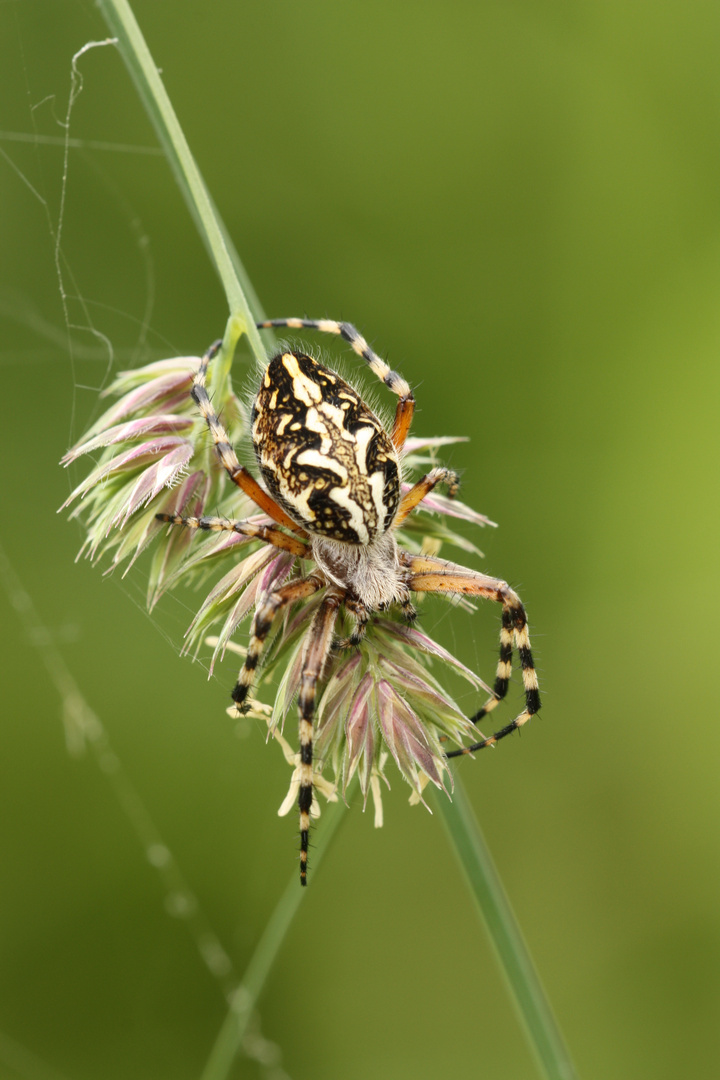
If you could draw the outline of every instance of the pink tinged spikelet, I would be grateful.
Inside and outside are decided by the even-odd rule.
[[[450,739],[458,746],[463,746],[465,741],[473,742],[484,737],[477,727],[471,722],[448,694],[438,686],[427,671],[406,655],[401,666],[382,657],[378,663],[383,674],[390,679],[404,698],[418,714],[426,727],[435,728],[443,738]]]
[[[157,362],[134,371],[121,373],[115,381],[102,395],[106,396],[126,389],[130,390],[104,413],[85,435],[86,441],[116,424],[125,417],[135,414],[141,414],[151,406],[156,406],[162,401],[166,408],[171,404],[185,407],[193,418],[189,394],[192,378],[200,363],[199,358],[179,358]]]
[[[186,633],[186,643],[182,652],[187,652],[200,643],[205,635],[221,614],[227,612],[225,622],[219,636],[220,643],[215,650],[222,649],[238,624],[255,603],[257,582],[252,579],[274,559],[275,549],[268,546],[259,549],[248,556],[236,565],[217,583],[206,597]]]
[[[193,444],[186,440],[175,436],[167,436],[153,439],[127,450],[106,462],[102,462],[72,493],[60,509],[65,508],[78,497],[83,498],[87,492],[112,476],[151,465],[161,465],[163,478],[158,491],[164,486],[169,486],[181,475],[194,453]],[[155,462],[158,457],[162,459],[167,457],[167,461]]]
[[[193,447],[187,443],[166,455],[154,465],[144,471],[128,494],[122,519],[118,519],[116,523],[122,526],[135,511],[146,505],[165,488],[172,488],[182,475],[193,454]]]
[[[429,731],[388,681],[382,678],[375,686],[378,718],[385,744],[392,755],[401,773],[418,794],[422,793],[421,772],[439,788],[444,788],[442,773],[447,771],[440,745],[431,746],[428,736]]]
[[[484,515],[477,512],[457,499],[453,499],[433,491],[423,499],[420,509],[466,521],[478,526],[488,526],[497,527],[496,523]],[[407,484],[402,485],[403,492],[410,490],[413,485]]]
[[[493,692],[480,677],[441,646],[416,627],[407,626],[384,619],[378,619],[375,624],[375,628],[383,634],[394,638],[413,649],[434,657],[453,667],[477,688],[481,689],[489,695]]]
[[[257,573],[256,578],[247,585],[244,591],[229,613],[218,635],[211,661],[209,674],[212,675],[217,657],[223,657],[228,644],[238,626],[253,606],[257,606],[263,594],[282,583],[291,571],[295,558],[284,551],[275,556],[275,548],[269,547],[260,549],[257,555],[267,557],[256,561],[260,569],[255,571],[253,562],[248,569],[248,573]],[[251,563],[255,556],[250,556],[243,562]]]
[[[269,728],[269,734],[277,729],[282,731],[287,714],[299,689],[305,645],[304,639],[301,637],[290,651],[284,658],[284,671],[276,693]]]
[[[190,572],[210,567],[217,561],[224,561],[225,557],[237,554],[237,549],[248,545],[252,542],[250,538],[231,531],[215,533],[209,533],[206,538],[199,536],[196,530],[182,530],[183,534],[192,536],[191,551],[174,574],[168,579],[165,588],[171,588],[182,578],[188,576]],[[168,511],[175,508],[171,496],[167,505]],[[171,536],[180,530],[174,529],[165,529]]]
[[[106,429],[94,437],[76,445],[62,458],[61,464],[68,465],[82,455],[113,444],[133,441],[149,434],[159,435],[174,434],[191,429],[194,423],[192,417],[175,414],[159,414],[126,422]]]
[[[129,561],[123,573],[124,577],[147,546],[157,535],[160,527],[155,517],[156,510],[165,510],[166,506],[186,506],[192,498],[191,513],[200,513],[207,484],[207,478],[204,473],[197,471],[184,477],[166,500],[159,500],[150,512],[140,515],[131,523],[127,524],[127,517],[121,521],[121,538],[114,553],[112,562],[106,573],[110,573],[120,562],[129,557]],[[161,593],[163,579],[182,558],[190,540],[186,530],[176,530],[166,545],[156,550],[151,566],[147,602],[150,611]],[[113,523],[118,519],[116,513],[112,519]]]
[[[257,588],[258,598],[279,586],[286,580],[295,563],[295,557],[287,552],[281,551],[260,575]]]
[[[413,551],[440,549],[441,545],[448,543],[466,552],[482,556],[482,552],[472,541],[448,527],[447,518],[463,520],[475,526],[493,526],[494,522],[466,505],[458,499],[450,499],[435,489],[426,496],[412,515],[403,523],[398,532],[401,544]],[[416,479],[437,464],[436,450],[449,444],[468,441],[461,437],[418,438],[411,437],[406,440],[404,451],[404,463],[409,481],[412,476]],[[474,605],[464,598],[452,602],[464,608],[473,609]],[[401,486],[404,494],[412,485],[407,482]]]
[[[196,470],[182,479],[181,483],[158,504],[148,523],[146,535],[133,554],[127,569],[132,565],[151,537],[156,536],[162,525],[155,519],[155,512],[171,512],[194,516],[202,515],[209,484],[208,476],[201,470]],[[158,546],[154,554],[149,576],[148,609],[152,609],[167,587],[170,579],[182,564],[193,542],[193,531],[189,529],[172,529],[166,537],[165,543]]]
[[[317,711],[315,749],[318,759],[324,762],[331,760],[336,776],[342,772],[345,751],[343,721],[350,706],[350,700],[362,673],[363,659],[359,652],[355,652],[339,664],[328,680]]]
[[[429,449],[433,450],[448,445],[469,441],[469,437],[459,436],[419,437],[410,435],[406,438],[403,449],[406,456],[411,456],[416,455],[422,450]]]
[[[368,671],[364,676],[353,697],[344,726],[347,743],[345,765],[344,792],[357,769],[365,806],[370,786],[374,763],[376,742],[371,712],[371,696],[374,683],[371,675]]]

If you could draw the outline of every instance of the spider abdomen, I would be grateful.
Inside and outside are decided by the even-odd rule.
[[[369,545],[387,530],[395,517],[400,499],[400,481],[397,451],[382,425],[350,385],[333,372],[303,353],[285,352],[274,357],[268,365],[253,407],[252,434],[256,457],[267,488],[287,514],[311,534],[352,544]]]

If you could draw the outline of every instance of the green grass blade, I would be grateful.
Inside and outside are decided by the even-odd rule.
[[[254,323],[264,317],[260,304],[225,227],[221,221],[190,150],[176,115],[128,0],[98,0],[99,7],[112,33],[117,39],[119,49],[155,129],[166,156],[223,285],[231,315],[242,319],[253,351],[259,361],[266,362],[266,352]]]
[[[483,918],[512,998],[542,1074],[548,1080],[577,1080],[577,1074],[528,950],[477,820],[462,785],[456,776],[452,802],[440,794],[435,800],[435,805],[440,813],[472,894]]]
[[[233,993],[229,1009],[201,1076],[201,1080],[226,1080],[245,1035],[259,996],[278,953],[301,902],[309,891],[300,887],[296,869],[269,920],[239,985]],[[323,809],[322,824],[315,833],[312,873],[315,882],[319,863],[344,815],[345,804],[339,800]]]

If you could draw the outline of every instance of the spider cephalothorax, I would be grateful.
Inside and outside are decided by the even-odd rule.
[[[293,604],[322,591],[304,646],[298,698],[300,717],[300,781],[301,883],[306,884],[308,842],[313,793],[313,722],[317,689],[334,643],[334,630],[341,607],[355,619],[355,631],[340,647],[360,644],[373,613],[398,604],[407,618],[416,616],[410,600],[413,592],[452,593],[486,597],[502,604],[501,647],[493,694],[471,719],[474,724],[492,710],[508,691],[513,645],[518,649],[525,691],[525,711],[494,735],[445,756],[472,753],[516,731],[539,710],[540,700],[523,605],[505,582],[431,556],[415,555],[398,547],[394,531],[440,482],[454,495],[458,477],[448,469],[435,467],[402,495],[400,457],[412,420],[415,399],[407,382],[374,353],[352,325],[325,320],[280,319],[259,324],[260,328],[279,327],[314,329],[342,336],[399,399],[390,434],[354,389],[338,375],[302,352],[286,349],[272,358],[266,368],[252,410],[252,439],[265,489],[241,466],[206,392],[207,366],[220,348],[219,342],[206,353],[193,380],[192,395],[211,432],[220,461],[230,477],[275,524],[167,514],[156,515],[164,522],[209,530],[229,530],[259,540],[315,564],[311,573],[276,586],[258,600],[245,661],[232,694],[239,710],[245,711],[256,668],[276,615]]]

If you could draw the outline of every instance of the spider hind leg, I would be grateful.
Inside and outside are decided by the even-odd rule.
[[[309,577],[294,580],[276,589],[266,596],[256,610],[251,629],[251,634],[245,661],[231,695],[239,713],[248,711],[247,699],[264,646],[277,614],[286,606],[311,595],[326,584],[320,577],[311,575]]]
[[[500,651],[493,694],[470,720],[476,724],[497,707],[507,694],[511,673],[513,644],[517,650],[520,662],[525,696],[525,709],[510,723],[492,735],[470,746],[446,754],[449,758],[471,753],[496,743],[526,724],[539,710],[541,705],[537,676],[532,655],[525,611],[519,597],[505,582],[430,556],[414,556],[403,551],[400,558],[410,572],[407,582],[413,591],[451,593],[488,598],[502,604]]]
[[[511,593],[513,600],[504,602],[502,616],[500,654],[492,696],[470,720],[476,725],[504,699],[508,690],[511,673],[513,642],[517,649],[520,661],[526,701],[524,711],[511,722],[488,737],[467,747],[447,753],[446,757],[450,758],[471,754],[492,745],[518,730],[538,712],[541,706],[537,677],[531,650],[524,608],[515,594]]]
[[[303,662],[298,702],[299,710],[299,732],[300,752],[298,805],[300,828],[300,881],[302,886],[307,886],[309,835],[313,793],[313,723],[318,682],[322,677],[324,667],[332,647],[332,634],[342,596],[329,592],[322,601],[312,621]]]

